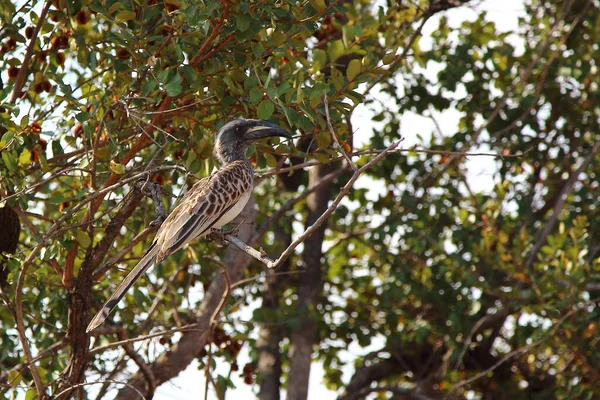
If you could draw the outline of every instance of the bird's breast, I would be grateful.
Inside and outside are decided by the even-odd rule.
[[[237,203],[226,212],[214,225],[215,228],[220,228],[225,225],[232,221],[234,218],[238,216],[243,209],[247,203],[249,199],[252,192],[252,188],[245,192],[240,198]]]

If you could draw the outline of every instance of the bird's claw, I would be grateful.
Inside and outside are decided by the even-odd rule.
[[[150,222],[149,225],[151,227],[160,227],[166,218],[166,215],[159,215],[156,219]]]
[[[216,229],[212,228],[210,233],[207,234],[205,238],[208,241],[214,241],[222,245],[226,244],[225,234],[220,229]]]
[[[206,237],[206,240],[215,241],[220,244],[224,245],[229,241],[224,237],[228,235],[237,236],[239,233],[239,225],[230,229],[225,230],[216,228],[212,228],[210,232]]]

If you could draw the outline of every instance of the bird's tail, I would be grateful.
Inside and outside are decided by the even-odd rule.
[[[100,311],[95,316],[89,324],[85,332],[89,332],[93,330],[103,323],[137,279],[146,272],[148,268],[154,265],[157,254],[159,250],[159,246],[153,244],[142,258],[121,283],[116,290],[105,303]]]

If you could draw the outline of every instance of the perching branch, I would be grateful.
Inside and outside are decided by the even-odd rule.
[[[359,177],[361,174],[371,167],[397,148],[402,139],[392,143],[392,144],[363,166],[354,172],[352,176],[341,190],[330,206],[327,209],[309,228],[288,246],[280,256],[273,262],[264,264],[269,268],[276,268],[286,261],[288,257],[292,254],[296,247],[314,233],[337,208],[342,199],[346,196],[351,189],[354,183]]]
[[[274,261],[263,252],[259,251],[248,245],[243,242],[235,236],[231,235],[232,234],[228,234],[223,237],[229,242],[239,249],[243,251],[247,254],[271,268],[270,265],[273,265]]]

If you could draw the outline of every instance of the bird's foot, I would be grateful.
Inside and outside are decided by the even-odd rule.
[[[239,227],[241,224],[229,229],[224,229],[212,228],[210,233],[206,235],[206,240],[215,241],[220,244],[224,245],[229,241],[224,237],[228,235],[237,236],[239,233]]]
[[[145,196],[149,197],[153,200],[157,217],[156,219],[152,221],[149,225],[152,227],[157,227],[161,225],[167,217],[162,200],[162,190],[161,186],[157,183],[140,180],[138,183],[140,189]]]
[[[227,241],[225,238],[225,234],[222,230],[213,228],[206,236],[205,239],[208,241],[212,241],[216,242],[221,245],[226,245]]]
[[[149,225],[151,227],[160,227],[166,218],[168,216],[164,215],[159,215],[156,219],[150,222]]]

